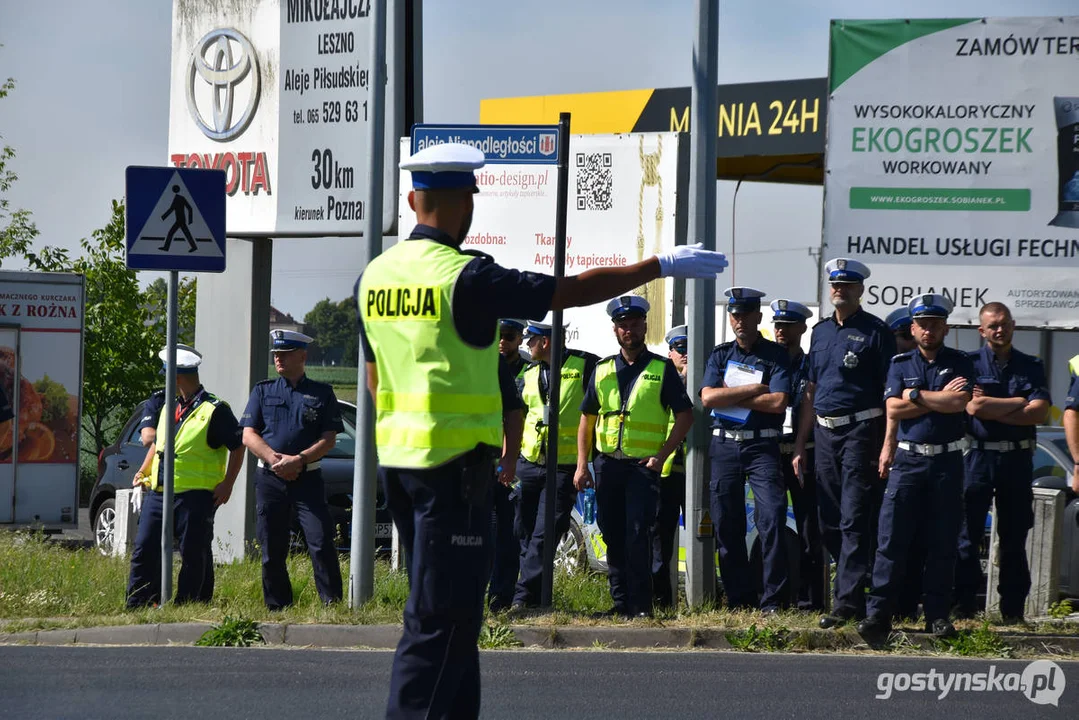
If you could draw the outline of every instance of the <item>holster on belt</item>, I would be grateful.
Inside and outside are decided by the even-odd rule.
[[[493,481],[495,463],[502,452],[499,448],[479,443],[475,448],[467,453],[462,457],[461,480],[461,488],[462,496],[469,504],[477,506],[484,506]]]

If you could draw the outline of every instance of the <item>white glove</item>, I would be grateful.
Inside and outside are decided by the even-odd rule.
[[[133,488],[130,494],[130,504],[133,513],[137,514],[141,512],[141,508],[144,489],[140,486]]]
[[[669,277],[705,279],[712,279],[723,271],[728,264],[726,257],[723,253],[715,251],[707,251],[703,249],[703,243],[698,243],[691,245],[677,246],[670,251],[656,255],[660,265],[660,277]]]

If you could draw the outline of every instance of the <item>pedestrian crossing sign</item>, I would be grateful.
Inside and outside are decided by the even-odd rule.
[[[126,169],[126,222],[127,268],[143,270],[169,270],[187,272],[223,272],[225,268],[225,193],[226,175],[225,171],[163,167],[143,167],[131,166]]]

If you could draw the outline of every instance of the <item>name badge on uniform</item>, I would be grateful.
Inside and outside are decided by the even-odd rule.
[[[848,350],[845,355],[842,361],[844,367],[848,369],[852,369],[858,366],[859,360],[858,356],[852,351]]]

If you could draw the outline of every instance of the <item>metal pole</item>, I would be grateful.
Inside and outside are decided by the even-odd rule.
[[[355,609],[372,597],[374,588],[374,528],[376,497],[376,457],[374,439],[374,407],[372,399],[366,389],[366,360],[361,342],[358,366],[356,416],[356,448],[354,466],[350,553],[349,606]],[[383,175],[384,171],[386,56],[386,0],[372,0],[371,5],[371,40],[369,102],[371,111],[368,129],[368,190],[364,218],[364,236],[366,247],[364,268],[382,252]]]
[[[545,607],[551,607],[553,597],[554,561],[557,545],[561,539],[555,535],[558,452],[560,421],[559,417],[561,368],[564,348],[563,312],[559,309],[552,312],[551,354],[549,359],[547,421],[546,463],[543,568],[540,604]],[[559,140],[557,160],[557,174],[554,273],[555,277],[564,277],[565,271],[570,126],[570,113],[562,112],[559,118]]]
[[[687,537],[686,559],[687,563],[686,586],[687,601],[691,607],[698,607],[715,596],[714,544],[709,523],[704,522],[708,513],[707,468],[708,415],[700,404],[698,390],[708,355],[714,346],[716,289],[714,280],[691,280],[686,282],[689,321],[687,389],[696,406],[696,421],[688,438],[687,453],[686,533]],[[718,0],[696,0],[695,15],[696,36],[693,48],[693,73],[691,101],[691,149],[688,235],[690,242],[702,242],[707,250],[716,249],[716,170],[718,59]]]
[[[166,343],[167,351],[165,401],[162,411],[165,416],[165,441],[161,477],[163,492],[162,498],[161,579],[161,592],[160,605],[171,602],[172,589],[173,521],[175,422],[176,376],[176,360],[178,300],[178,271],[170,271],[167,292],[167,336]]]
[[[731,211],[731,251],[729,259],[730,275],[730,286],[736,286],[736,208],[738,193],[744,177],[740,177],[737,182],[733,193]]]

